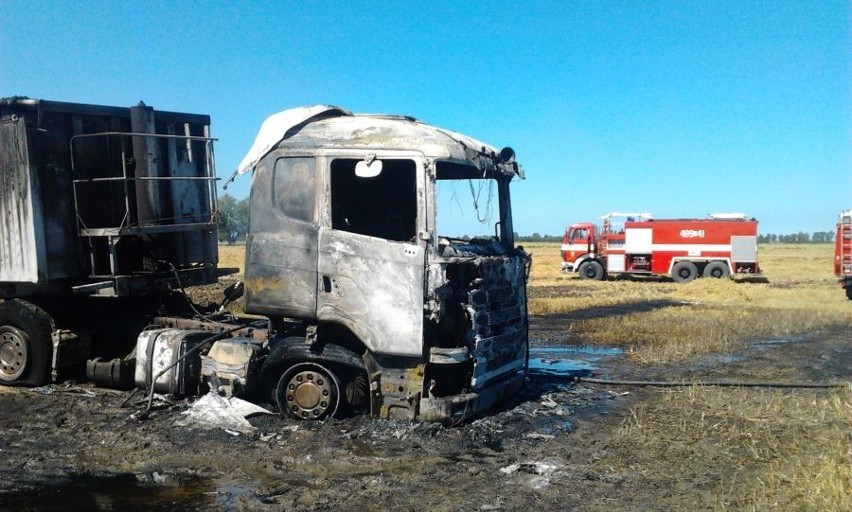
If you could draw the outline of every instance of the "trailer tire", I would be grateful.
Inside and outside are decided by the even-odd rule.
[[[680,261],[675,263],[671,270],[672,279],[676,282],[689,282],[696,278],[698,274],[697,266],[692,261]]]
[[[51,317],[42,309],[25,301],[14,299],[0,302],[0,384],[11,386],[39,386],[45,383],[50,372],[52,355],[52,344],[51,340],[52,324]]]
[[[716,279],[726,278],[730,276],[730,270],[727,264],[723,262],[719,261],[712,261],[705,266],[703,273],[703,277],[708,278],[718,278]]]
[[[578,272],[582,279],[595,280],[602,280],[604,276],[603,266],[599,262],[592,260],[583,262],[579,267]]]

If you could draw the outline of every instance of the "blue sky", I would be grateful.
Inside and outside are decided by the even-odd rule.
[[[476,137],[498,147],[513,146],[528,176],[514,188],[515,228],[520,233],[561,234],[566,224],[617,210],[651,212],[657,217],[699,217],[712,212],[743,212],[761,219],[761,232],[830,231],[839,210],[852,207],[852,47],[849,1],[784,2],[748,1],[334,2],[42,1],[0,0],[0,96],[20,95],[53,100],[129,106],[141,100],[158,109],[211,114],[219,175],[227,178],[251,144],[264,117],[282,109],[316,103],[340,105],[354,111],[405,114]],[[247,196],[250,180],[245,176],[227,191],[238,198]]]

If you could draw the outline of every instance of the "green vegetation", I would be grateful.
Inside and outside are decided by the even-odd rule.
[[[249,198],[238,200],[227,194],[219,198],[218,205],[217,224],[219,241],[228,243],[229,245],[233,244],[239,240],[244,240],[248,230],[249,214]]]

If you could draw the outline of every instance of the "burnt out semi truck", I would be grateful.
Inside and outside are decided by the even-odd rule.
[[[190,397],[207,391],[275,403],[283,414],[305,420],[364,411],[375,417],[456,422],[482,411],[521,387],[527,367],[528,337],[526,286],[531,258],[514,243],[509,186],[523,174],[511,148],[499,150],[469,137],[401,116],[354,114],[338,107],[316,106],[288,110],[267,118],[237,172],[252,174],[244,282],[227,288],[221,304],[197,305],[184,293],[186,287],[216,283],[227,270],[218,267],[216,178],[209,116],[155,110],[142,103],[128,109],[9,97],[0,104],[0,384],[37,386],[73,372],[106,387],[135,386],[159,393]],[[441,229],[466,203],[479,232],[451,233]],[[244,316],[232,315],[223,305],[244,293]]]

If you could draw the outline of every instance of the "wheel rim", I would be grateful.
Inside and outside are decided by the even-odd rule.
[[[317,420],[334,415],[339,405],[340,389],[339,383],[331,371],[321,365],[310,363],[301,363],[293,366],[284,373],[279,381],[277,389],[277,397],[279,409],[298,419]]]
[[[13,381],[19,378],[23,375],[29,355],[28,344],[26,334],[22,331],[14,327],[8,326],[0,326],[0,380],[5,381]]]

